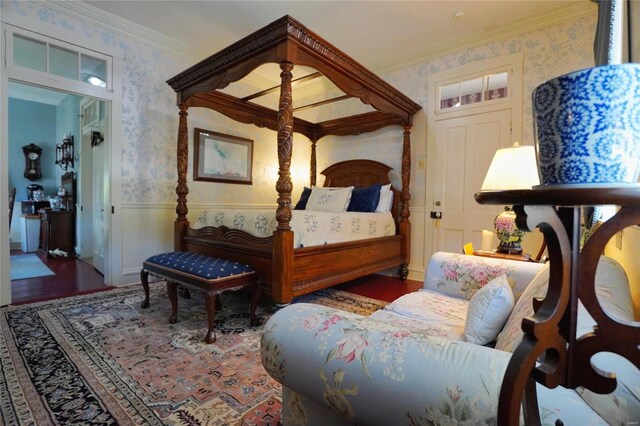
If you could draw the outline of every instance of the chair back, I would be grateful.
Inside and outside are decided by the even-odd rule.
[[[11,224],[13,213],[14,206],[16,194],[16,187],[12,188],[10,192],[9,203],[9,229],[11,228]]]

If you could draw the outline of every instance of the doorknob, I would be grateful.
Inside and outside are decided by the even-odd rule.
[[[436,211],[431,211],[430,214],[430,218],[435,219],[442,219],[442,212]]]

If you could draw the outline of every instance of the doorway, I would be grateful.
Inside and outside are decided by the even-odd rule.
[[[439,120],[435,124],[436,141],[435,154],[434,205],[441,217],[435,225],[432,244],[435,251],[460,252],[464,244],[471,241],[475,247],[481,247],[482,229],[493,229],[493,222],[500,209],[496,206],[476,204],[473,194],[479,191],[496,149],[509,147],[511,138],[510,126],[511,122],[511,110],[507,109],[461,117]]]
[[[104,284],[106,227],[104,221],[105,191],[106,161],[105,146],[109,127],[109,102],[75,94],[17,82],[8,81],[8,119],[9,185],[16,188],[16,206],[10,232],[11,249],[43,256],[66,258],[62,252],[91,265],[100,272]],[[24,172],[25,160],[21,147],[34,143],[41,150],[40,177],[27,179]],[[34,195],[26,189],[30,185],[38,185],[42,188],[37,201],[33,201]],[[28,228],[36,233],[35,241],[26,244]],[[28,278],[20,283],[22,292],[28,292]],[[62,147],[66,144],[66,161],[61,161]],[[49,208],[46,215],[39,214],[37,210],[44,207]],[[12,226],[34,221],[35,226]],[[34,276],[33,285],[38,286],[39,280]],[[46,232],[42,233],[42,223],[46,223]],[[46,296],[35,292],[35,296]],[[58,254],[50,252],[59,250]]]
[[[476,203],[473,195],[480,189],[490,163],[497,149],[510,146],[516,140],[520,141],[522,133],[522,89],[523,55],[519,53],[468,64],[430,76],[428,84],[429,94],[427,149],[428,160],[426,194],[427,213],[425,219],[425,265],[434,251],[445,251],[462,253],[464,244],[471,242],[478,249],[481,245],[483,229],[492,230],[495,217],[500,209],[494,206],[482,206]]]

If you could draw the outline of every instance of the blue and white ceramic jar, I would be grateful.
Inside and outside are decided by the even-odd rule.
[[[533,93],[534,132],[536,139],[536,150],[541,183],[547,185],[637,183],[640,170],[640,64],[621,64],[596,67],[569,73],[546,82],[536,88]]]

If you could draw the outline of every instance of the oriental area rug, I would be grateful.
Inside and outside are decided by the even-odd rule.
[[[136,286],[54,301],[7,307],[0,309],[0,425],[279,425],[281,411],[280,386],[263,369],[260,357],[260,334],[263,326],[249,326],[249,304],[245,292],[228,292],[221,295],[222,309],[216,313],[216,342],[208,345],[202,341],[207,327],[203,296],[193,291],[190,299],[179,298],[178,323],[169,325],[170,304],[164,282],[151,284],[150,308],[140,309],[144,291]],[[299,298],[294,301],[327,305],[367,315],[387,303],[340,291],[328,289]],[[272,304],[262,300],[257,312],[262,324],[278,309]]]

